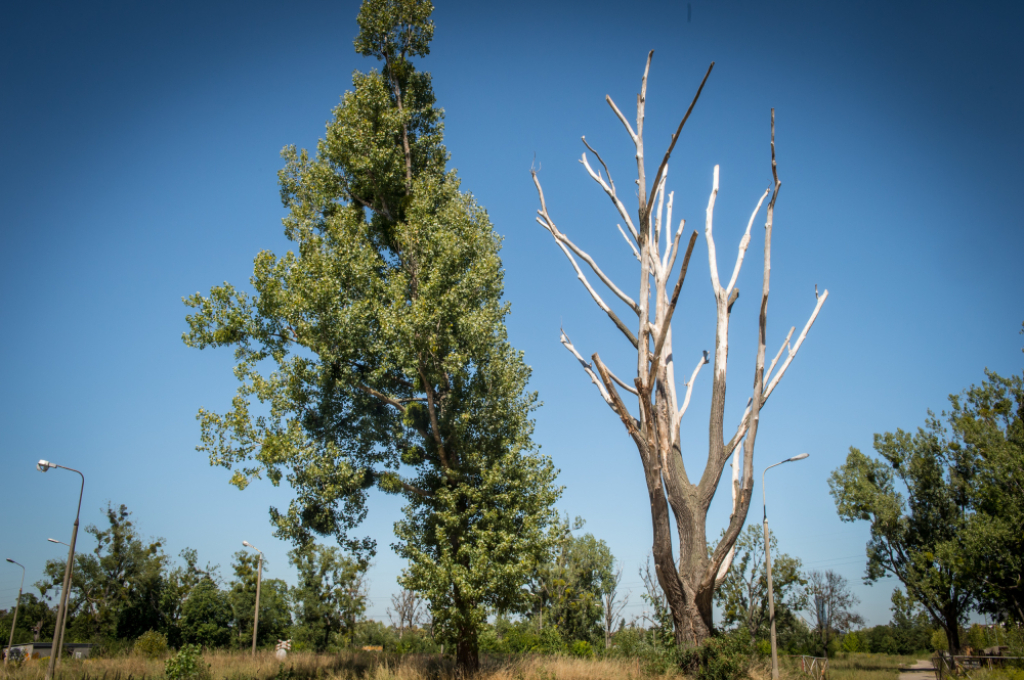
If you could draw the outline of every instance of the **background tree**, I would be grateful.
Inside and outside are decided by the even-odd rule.
[[[55,626],[56,614],[55,608],[51,607],[42,596],[38,597],[32,593],[23,593],[20,605],[14,639],[15,644],[34,641],[52,640]],[[0,639],[6,640],[10,639],[11,625],[15,609],[11,607],[0,616]],[[6,641],[0,644],[6,645]]]
[[[290,562],[298,569],[298,582],[292,593],[296,609],[297,637],[319,651],[327,649],[329,645],[338,641],[342,635],[351,636],[366,607],[366,589],[364,581],[367,564],[343,555],[338,548],[310,544],[303,548],[294,550],[289,553]]]
[[[671,611],[677,643],[702,641],[713,629],[712,601],[715,588],[727,574],[735,542],[746,520],[753,486],[753,456],[761,409],[795,357],[828,294],[823,292],[795,345],[788,345],[795,329],[790,330],[772,364],[765,370],[771,239],[775,204],[781,184],[776,173],[774,146],[774,110],[772,114],[771,166],[775,187],[768,205],[763,255],[763,282],[759,305],[759,328],[752,397],[733,434],[727,440],[724,419],[730,316],[739,294],[736,282],[750,238],[751,227],[769,191],[760,197],[740,244],[729,283],[721,285],[712,228],[719,173],[715,166],[705,228],[713,293],[717,310],[708,451],[703,472],[698,481],[683,462],[680,425],[701,367],[709,361],[706,351],[697,362],[681,400],[677,392],[672,339],[672,320],[698,233],[693,232],[675,278],[673,274],[685,220],[672,235],[673,195],[666,190],[667,161],[711,71],[707,73],[651,179],[646,175],[644,149],[645,98],[651,51],[637,100],[636,131],[608,96],[606,100],[624,126],[634,146],[637,163],[638,207],[634,218],[622,202],[603,158],[583,140],[605,172],[594,171],[584,152],[581,163],[608,196],[629,232],[619,229],[640,264],[639,293],[636,301],[611,280],[590,256],[559,230],[551,217],[535,170],[532,175],[540,198],[539,222],[552,236],[592,298],[637,351],[636,362],[623,381],[594,352],[591,363],[584,359],[563,331],[560,342],[577,358],[609,407],[621,419],[638,450],[645,475],[653,524],[653,555],[657,579]],[[732,512],[727,528],[717,545],[709,551],[706,533],[707,514],[728,459],[732,458]],[[583,261],[629,312],[625,323],[593,287],[576,258]],[[620,389],[636,397],[635,415],[621,398]],[[675,524],[680,555],[676,560],[671,525]],[[772,372],[788,347],[788,354],[773,377]]]
[[[205,577],[194,587],[182,605],[179,625],[181,637],[185,643],[196,644],[209,648],[226,646],[232,641],[231,625],[233,613],[227,594],[223,592],[211,578]]]
[[[207,563],[205,568],[199,566],[198,552],[193,549],[185,548],[179,554],[184,563],[166,571],[160,607],[165,619],[165,625],[162,629],[170,646],[177,648],[182,642],[180,625],[184,603],[198,584],[207,579],[215,583],[219,581],[218,566]]]
[[[629,594],[621,595],[619,589],[622,579],[622,570],[619,568],[604,576],[601,585],[601,592],[605,650],[610,649],[612,644],[612,637],[615,630],[616,620],[620,618],[622,612],[629,600]]]
[[[224,284],[185,300],[194,309],[184,341],[194,347],[234,345],[241,384],[228,414],[201,410],[202,446],[213,464],[235,469],[233,482],[240,487],[265,474],[276,484],[286,477],[297,493],[287,511],[270,510],[279,534],[305,546],[316,535],[334,536],[345,547],[365,555],[373,554],[374,540],[349,535],[365,516],[369,488],[405,498],[404,519],[396,524],[396,551],[410,562],[400,582],[429,600],[437,636],[454,653],[463,672],[478,668],[478,634],[489,609],[508,610],[521,605],[525,581],[550,550],[546,532],[558,494],[550,460],[538,454],[531,440],[534,396],[525,393],[530,370],[506,339],[500,243],[484,210],[459,189],[458,177],[444,168],[449,156],[442,142],[442,111],[435,107],[430,75],[415,70],[411,58],[427,56],[433,31],[431,2],[420,0],[366,0],[360,11],[356,51],[382,61],[382,71],[356,73],[313,157],[290,146],[283,154],[287,164],[280,174],[282,199],[289,210],[284,233],[297,247],[280,259],[265,250],[256,257],[251,296]],[[268,407],[265,415],[250,412],[253,396]]]
[[[132,639],[151,629],[163,629],[166,621],[161,602],[164,585],[163,573],[168,559],[162,550],[162,539],[143,540],[131,519],[131,514],[124,504],[116,508],[109,504],[104,511],[108,524],[104,529],[91,524],[85,530],[94,536],[97,544],[92,554],[82,553],[76,556],[68,607],[68,641],[86,641],[97,637],[110,639],[121,638]],[[37,584],[43,593],[62,584],[65,562],[55,557],[47,562],[44,579]]]
[[[259,555],[251,551],[242,550],[235,553],[232,568],[235,576],[226,595],[232,611],[234,643],[243,649],[251,646],[255,610]],[[259,627],[257,633],[257,645],[265,645],[287,636],[287,631],[291,624],[290,598],[288,585],[283,580],[263,578],[260,590],[260,606]],[[268,562],[264,558],[263,569],[264,575],[269,571]]]
[[[386,613],[397,631],[400,640],[407,630],[417,627],[423,618],[423,601],[415,592],[404,589],[391,596],[391,606]]]
[[[740,626],[749,634],[751,642],[765,638],[770,624],[763,533],[758,525],[751,524],[736,542],[736,551],[732,566],[715,596],[723,615],[723,623],[727,626]],[[779,552],[775,535],[770,537],[772,551],[774,599],[777,631],[793,626],[796,619],[796,612],[803,610],[807,603],[807,596],[802,587],[808,583],[800,571],[802,565],[799,559]]]
[[[829,644],[837,637],[849,631],[854,627],[863,624],[863,619],[851,609],[860,601],[849,589],[848,583],[845,578],[831,570],[824,571],[811,571],[807,578],[807,610],[810,615],[812,626],[820,644],[820,651],[827,653],[830,651]]]
[[[939,420],[930,411],[927,426],[913,435],[901,430],[874,436],[874,448],[882,460],[870,458],[852,446],[843,466],[832,473],[829,483],[841,519],[845,521],[868,520],[871,524],[871,538],[867,546],[867,582],[873,582],[890,573],[899,578],[910,597],[922,605],[947,634],[949,649],[956,653],[960,650],[959,628],[975,600],[977,581],[969,572],[958,543],[965,530],[968,507],[967,481],[974,476],[974,465],[956,455]]]
[[[578,640],[596,643],[602,636],[602,594],[608,580],[614,577],[614,558],[605,542],[588,533],[577,537],[572,535],[568,522],[564,522],[553,560],[540,568],[533,588],[543,622],[557,627],[561,636],[568,641]],[[582,520],[578,519],[573,526],[577,530],[582,527]]]
[[[951,410],[947,417],[953,436],[949,446],[959,468],[973,470],[964,480],[969,510],[959,544],[950,543],[944,552],[946,561],[956,563],[957,556],[965,561],[967,571],[979,580],[978,603],[981,610],[1018,623],[1024,622],[1024,533],[1021,529],[1024,525],[1024,376],[1005,378],[986,370],[987,381],[958,395],[950,395]]]

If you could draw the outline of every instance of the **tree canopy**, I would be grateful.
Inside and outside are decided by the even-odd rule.
[[[521,605],[525,580],[551,547],[546,529],[554,519],[554,467],[531,442],[535,396],[525,391],[530,370],[506,338],[500,242],[485,212],[446,167],[441,109],[436,107],[429,74],[416,70],[410,59],[429,54],[432,3],[422,0],[366,0],[360,11],[356,51],[380,59],[383,68],[353,75],[353,89],[344,95],[314,156],[287,146],[280,178],[285,234],[296,248],[279,257],[265,250],[256,257],[250,294],[227,284],[185,299],[192,310],[184,343],[197,348],[233,346],[239,389],[226,414],[201,408],[202,446],[213,464],[234,470],[232,482],[241,488],[265,474],[275,485],[285,479],[297,493],[287,510],[270,509],[278,534],[302,546],[327,535],[365,559],[376,550],[374,538],[353,535],[366,513],[370,489],[402,496],[407,501],[394,548],[410,562],[401,583],[429,600],[439,638],[453,646],[464,671],[477,668],[477,633],[489,608],[506,610]]]

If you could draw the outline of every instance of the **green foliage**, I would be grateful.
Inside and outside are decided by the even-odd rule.
[[[152,659],[161,657],[167,653],[168,649],[168,644],[166,635],[156,631],[150,630],[140,636],[135,642],[133,646],[133,652],[139,655]]]
[[[201,649],[198,645],[186,644],[173,656],[165,661],[165,680],[211,680],[212,676],[210,665],[204,662],[201,655]]]
[[[741,634],[724,635],[706,639],[700,646],[679,649],[678,666],[687,671],[697,680],[737,680],[745,675],[749,666],[751,649],[746,637],[746,631],[736,631]]]
[[[602,594],[614,577],[614,558],[605,542],[588,533],[578,537],[572,535],[569,522],[565,520],[552,527],[556,548],[551,560],[539,566],[530,587],[534,600],[532,609],[534,616],[544,621],[546,625],[555,625],[565,640],[598,641],[602,636]],[[578,530],[583,527],[583,521],[578,517],[571,528]]]
[[[97,544],[93,552],[76,555],[69,606],[68,642],[91,640],[97,638],[135,638],[148,630],[162,628],[165,622],[161,607],[162,577],[167,560],[162,551],[162,539],[143,540],[131,519],[131,514],[123,504],[116,508],[109,504],[104,511],[109,526],[102,528],[90,524],[85,531],[93,535]],[[56,558],[47,561],[44,578],[36,584],[42,594],[62,584],[66,560]]]
[[[431,3],[420,0],[366,0],[360,12],[357,51],[383,61],[382,72],[356,73],[313,157],[290,146],[282,152],[287,166],[279,173],[282,199],[289,211],[283,226],[295,249],[280,258],[264,250],[255,259],[251,296],[227,284],[187,298],[189,330],[182,339],[191,347],[234,346],[240,387],[226,414],[201,409],[202,445],[212,464],[235,470],[231,481],[241,488],[265,474],[276,486],[284,478],[296,492],[288,510],[270,509],[278,534],[305,547],[317,536],[331,536],[359,557],[373,555],[375,542],[351,535],[366,515],[370,488],[405,498],[404,519],[396,524],[396,551],[410,563],[400,582],[429,601],[437,639],[457,647],[460,664],[476,665],[476,638],[489,610],[512,611],[526,606],[523,586],[552,547],[547,531],[560,490],[553,487],[555,470],[531,442],[535,396],[525,392],[530,370],[506,338],[500,244],[486,213],[445,169],[448,155],[442,143],[442,111],[436,108],[429,75],[415,70],[408,58],[429,53]],[[259,415],[250,409],[253,397],[263,405]]]
[[[235,553],[232,566],[235,576],[227,593],[227,600],[232,610],[232,626],[235,644],[243,648],[249,647],[252,642],[252,630],[256,600],[257,580],[259,576],[259,553],[243,550]],[[285,637],[292,623],[291,617],[289,588],[285,582],[279,579],[270,579],[263,577],[260,587],[260,610],[257,645],[261,646],[274,643],[278,639]],[[268,572],[267,560],[263,560],[263,571]]]
[[[843,636],[841,645],[844,652],[850,653],[854,653],[862,650],[863,645],[859,636],[856,631],[851,631]]]
[[[930,645],[932,650],[938,652],[943,652],[948,651],[948,641],[944,630],[940,628],[934,628],[930,637]]]
[[[725,580],[715,593],[715,599],[722,610],[722,623],[726,626],[741,626],[748,632],[751,641],[766,637],[769,631],[768,600],[763,528],[750,524],[735,543],[735,554],[732,565]],[[801,587],[808,583],[800,571],[802,565],[799,559],[779,552],[775,536],[771,536],[773,587],[777,630],[781,633],[786,629],[795,626],[798,619],[796,613],[807,606],[806,593]]]
[[[52,640],[56,615],[55,608],[51,609],[46,601],[32,593],[23,593],[21,599],[16,625],[14,640],[15,644],[29,642],[34,639],[33,628],[38,627],[42,640]],[[0,619],[0,645],[6,645],[10,635],[12,622],[14,617],[14,609],[12,605]]]
[[[949,547],[949,552],[962,558],[967,571],[980,576],[977,597],[980,610],[1024,624],[1024,519],[1024,489],[1019,481],[1024,467],[1024,376],[1005,378],[986,370],[987,380],[959,395],[950,395],[951,412],[946,415],[954,436],[949,445],[959,467],[971,473],[963,475],[963,489],[970,511],[961,535],[962,545]]]
[[[302,629],[299,637],[319,651],[327,650],[334,636],[347,634],[351,636],[366,607],[366,597],[364,577],[367,564],[344,556],[338,548],[311,544],[289,552],[290,561],[298,569],[298,583],[291,594],[296,607],[296,622]]]
[[[186,643],[208,647],[218,647],[228,645],[231,639],[230,627],[233,614],[228,598],[211,579],[205,578],[193,588],[189,597],[183,604],[180,622],[181,637]]]
[[[973,604],[976,584],[949,547],[963,530],[966,510],[961,481],[964,472],[949,455],[950,448],[939,420],[930,414],[927,427],[914,435],[899,430],[875,436],[875,448],[881,459],[871,459],[852,446],[844,465],[832,473],[829,482],[840,517],[845,521],[866,520],[871,522],[871,537],[867,549],[867,580],[871,582],[890,574],[897,576],[913,599],[923,605],[935,620],[940,621],[950,638],[950,648],[959,650],[958,627]]]

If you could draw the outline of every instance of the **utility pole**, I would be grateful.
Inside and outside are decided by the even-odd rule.
[[[243,541],[243,545],[251,548],[259,552],[258,573],[256,595],[252,648],[252,656],[255,657],[256,649],[258,625],[260,595],[262,571],[263,553],[257,548],[246,541]]]
[[[767,467],[762,474],[762,484],[764,517],[763,521],[767,577],[767,582],[769,605],[771,650],[772,658],[772,680],[779,680],[779,672],[777,651],[776,630],[770,549],[769,531],[766,512],[765,474],[768,469],[787,462],[797,461],[807,458],[810,454],[802,453]]]
[[[38,470],[45,473],[51,468],[59,468],[78,473],[82,479],[78,503],[64,576],[63,585],[54,634],[53,646],[45,675],[43,680],[52,680],[63,643],[63,631],[67,610],[67,603],[69,595],[71,574],[75,550],[82,498],[84,491],[84,474],[77,470],[60,465],[41,459],[36,466]]]
[[[16,629],[17,616],[21,598],[25,574],[25,567],[13,559],[7,558],[6,561],[22,568],[22,576],[14,615],[11,626],[11,630],[7,652],[4,658],[4,666],[6,671],[12,650],[15,629]]]

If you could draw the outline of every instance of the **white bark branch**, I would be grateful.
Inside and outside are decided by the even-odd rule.
[[[806,337],[829,293],[827,288],[820,296],[810,317],[794,345],[789,351],[786,359],[780,367],[778,372],[765,389],[764,394],[765,402],[785,373],[786,370],[792,361]]]
[[[761,197],[754,211],[751,215],[745,232],[740,242],[738,255],[731,278],[725,291],[727,298],[731,293],[737,280],[750,239],[750,235],[753,222],[756,217],[765,198],[769,195],[770,189],[767,189]]]
[[[674,446],[678,444],[680,440],[679,426],[684,415],[689,405],[694,385],[698,375],[702,367],[709,362],[708,353],[705,349],[702,356],[691,375],[689,382],[685,384],[687,389],[684,398],[683,403],[678,411],[674,416],[672,428],[672,445]]]
[[[710,272],[713,289],[716,297],[720,296],[722,290],[719,281],[716,252],[714,241],[712,233],[713,227],[713,215],[716,198],[719,190],[719,166],[715,164],[713,174],[713,186],[706,211],[706,220],[705,233],[708,249]]]
[[[560,342],[574,355],[590,378],[597,387],[602,397],[609,406],[615,408],[611,398],[604,386],[594,371],[592,364],[588,363],[578,352],[573,345],[564,330],[561,330]]]
[[[630,136],[631,140],[636,144],[638,140],[637,135],[633,130],[631,125],[618,108],[609,95],[606,95],[605,99],[625,127]]]
[[[620,224],[616,224],[619,231],[630,247],[637,261],[641,260],[640,254],[633,242],[622,228]]]
[[[563,243],[567,246],[578,256],[587,263],[598,277],[611,291],[631,308],[635,313],[639,313],[639,308],[635,301],[620,289],[614,283],[599,267],[590,255],[577,246],[562,232],[555,227],[546,214],[542,214],[542,216],[548,224],[542,224],[557,240]]]
[[[795,326],[790,328],[790,330],[776,355],[770,365],[764,377],[765,381],[769,380],[770,376],[783,352],[789,346],[789,342],[795,330]]]
[[[592,179],[599,184],[612,201],[620,215],[623,219],[637,243],[640,241],[639,234],[631,219],[630,214],[626,207],[619,198],[613,185],[610,185],[596,172],[590,166],[585,153],[581,157],[581,162]]]

